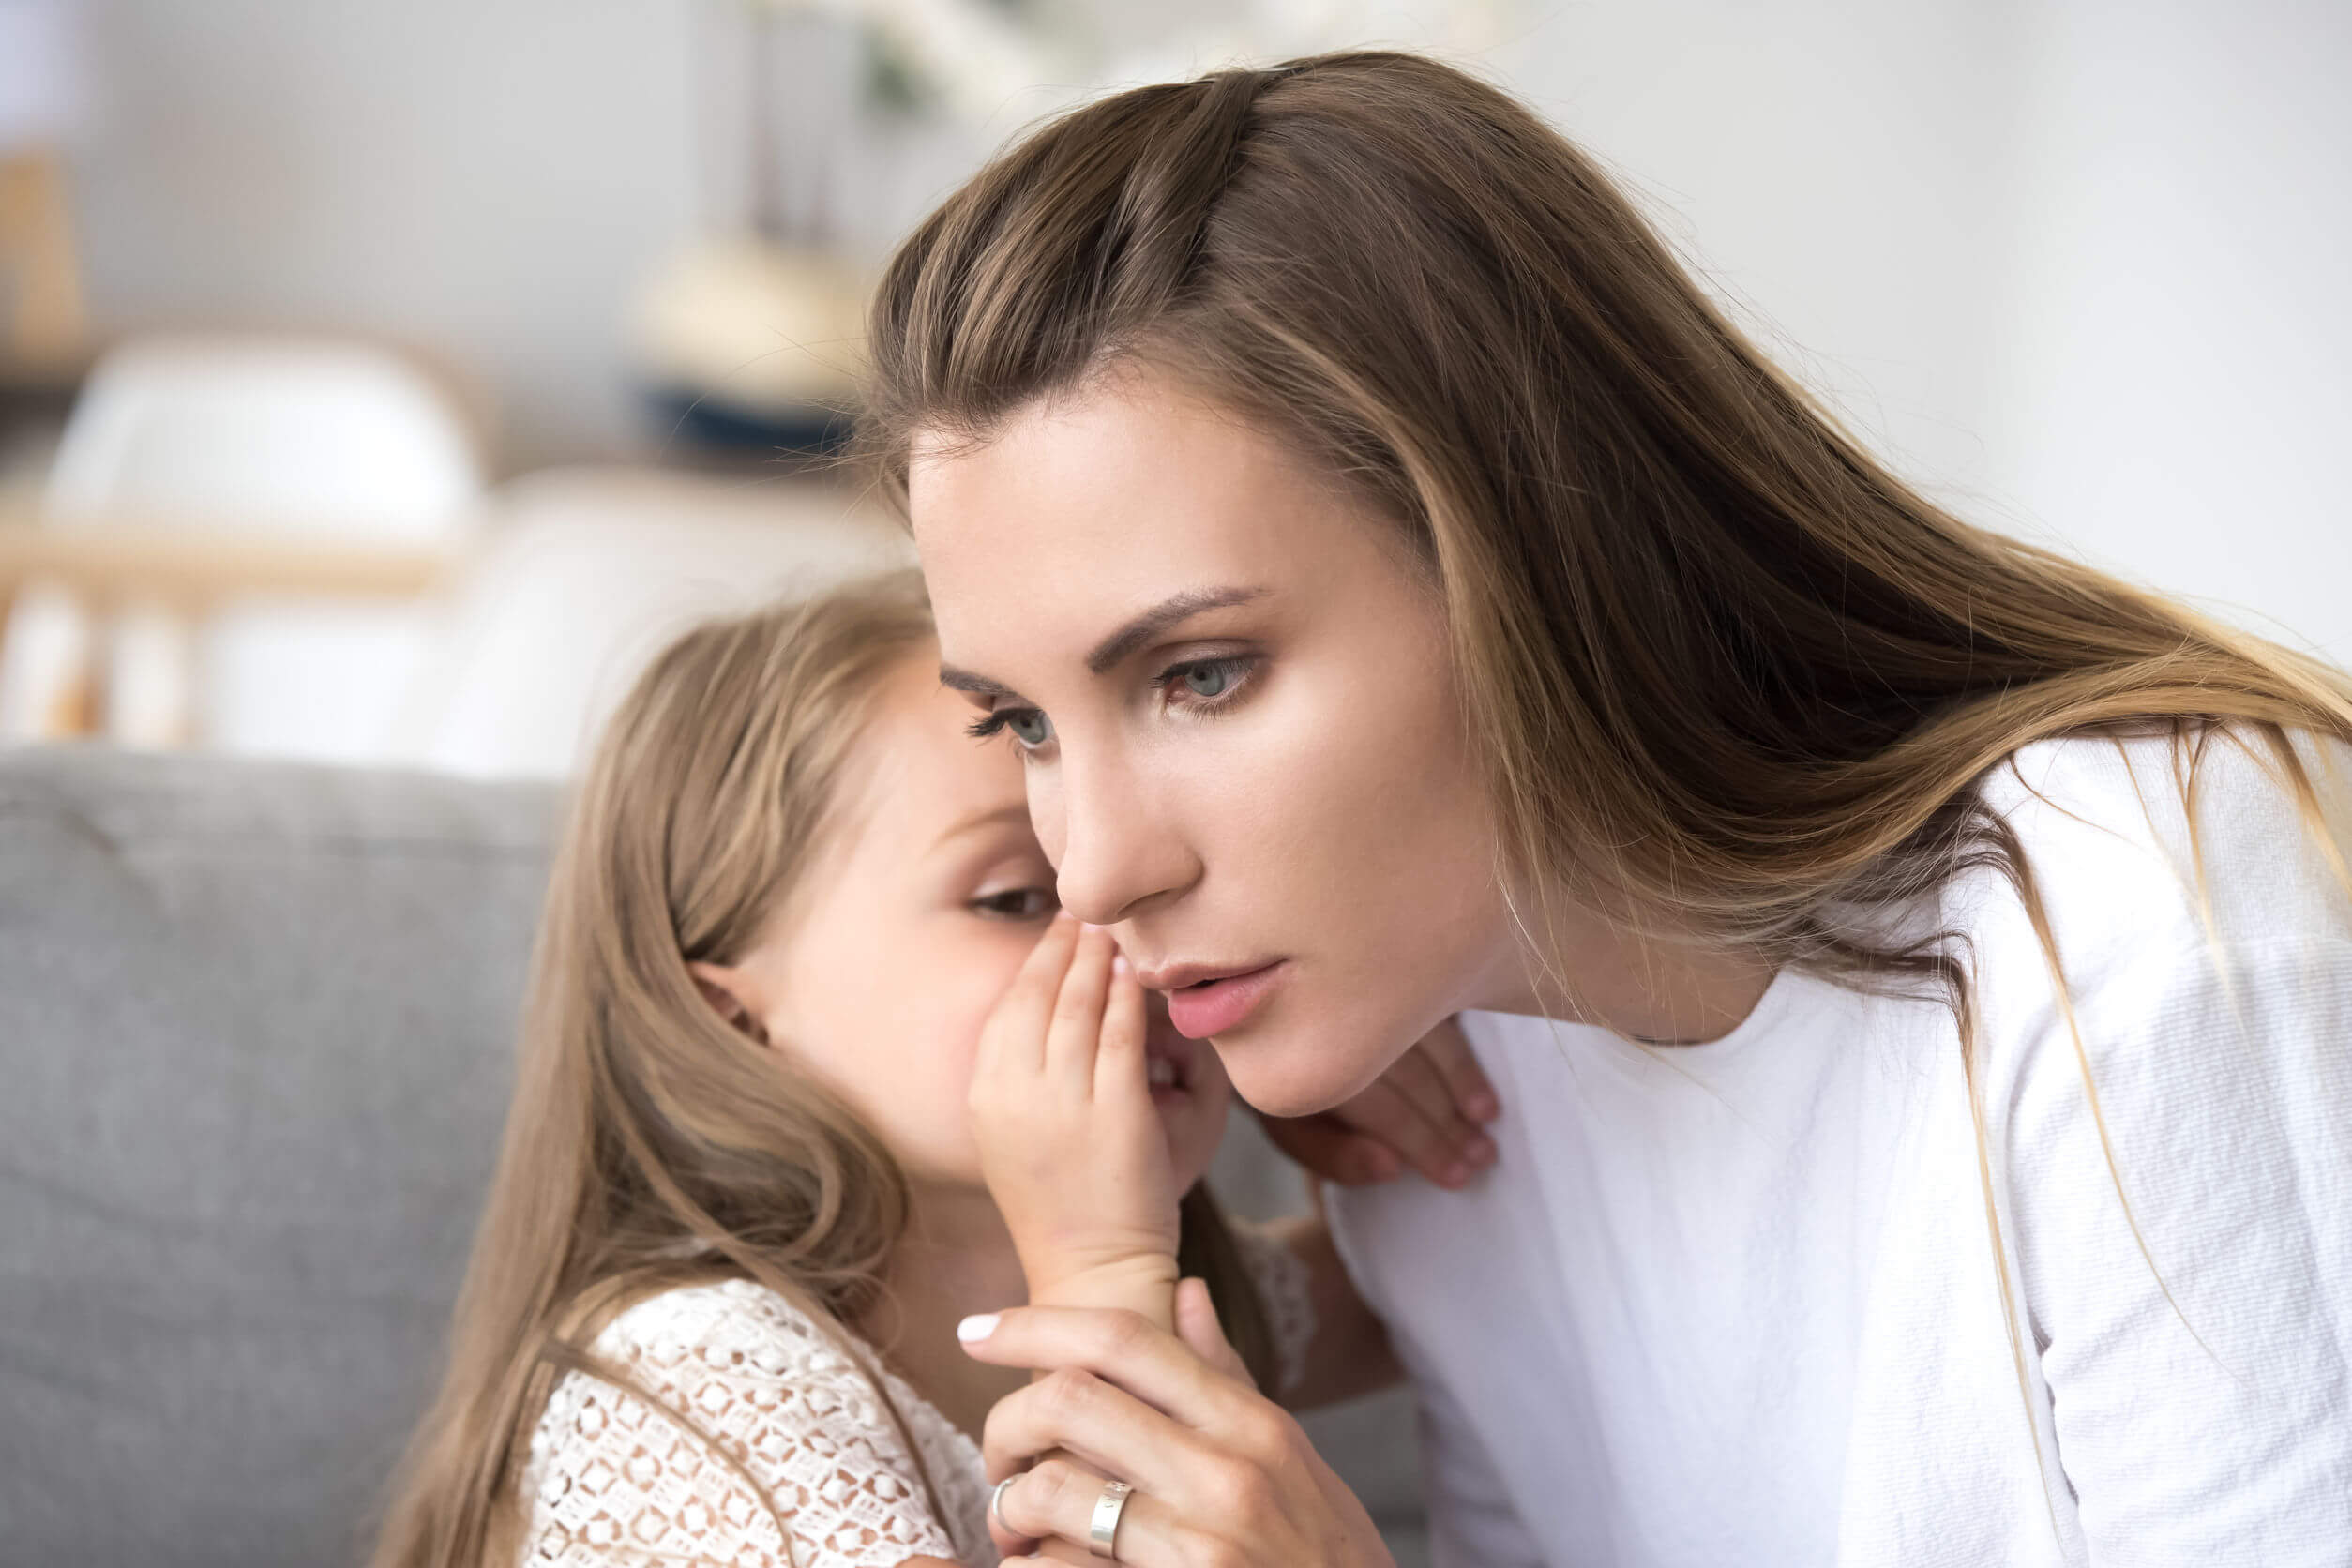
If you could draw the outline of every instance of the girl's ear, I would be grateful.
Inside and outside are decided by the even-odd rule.
[[[690,961],[687,966],[699,990],[725,1023],[759,1045],[769,1045],[768,1032],[761,1017],[751,978],[742,969],[702,961]]]

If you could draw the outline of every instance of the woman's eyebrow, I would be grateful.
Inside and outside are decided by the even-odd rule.
[[[1232,587],[1183,591],[1135,615],[1098,643],[1086,657],[1087,668],[1095,675],[1107,673],[1150,641],[1196,615],[1253,601],[1267,595],[1264,587]],[[1018,692],[989,677],[942,662],[939,676],[943,686],[979,697],[1018,699]]]
[[[1251,586],[1182,591],[1131,618],[1095,646],[1085,660],[1091,673],[1105,674],[1152,640],[1195,615],[1248,602],[1263,596],[1267,590]]]
[[[1018,697],[1018,693],[993,679],[943,663],[938,671],[941,684],[947,688],[982,697]]]

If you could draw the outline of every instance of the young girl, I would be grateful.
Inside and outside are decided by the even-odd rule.
[[[1259,1384],[1303,1401],[1334,1397],[1394,1376],[1375,1324],[1347,1298],[1332,1251],[1311,1226],[1277,1237],[1229,1227],[1199,1181],[1220,1140],[1229,1090],[1213,1050],[1173,1033],[1131,975],[1114,974],[1108,938],[1057,918],[1052,872],[1030,829],[1015,755],[968,739],[959,699],[939,688],[931,621],[911,574],[692,631],[656,661],[617,713],[581,786],[548,900],[505,1143],[457,1319],[448,1376],[417,1437],[376,1561],[383,1566],[534,1562],[894,1565],[919,1552],[989,1564],[988,1496],[975,1438],[994,1400],[1027,1379],[961,1356],[950,1327],[962,1317],[1022,1302],[1129,1308],[1168,1324],[1178,1271],[1201,1277]],[[1055,1173],[1003,1216],[986,1192],[968,1105],[983,1038],[1012,1081],[1035,1091],[1046,1062],[1088,1075],[1065,1108],[1091,1138],[1047,1151]],[[990,1163],[1019,1177],[1030,1151],[998,1146]],[[1066,1075],[1032,1098],[1050,1115]]]

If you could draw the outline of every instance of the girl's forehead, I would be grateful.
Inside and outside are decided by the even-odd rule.
[[[935,647],[926,645],[895,667],[885,678],[843,778],[842,826],[877,858],[911,861],[922,858],[951,831],[975,818],[998,817],[1026,822],[1026,793],[1019,758],[1003,739],[981,741],[968,732],[973,711],[961,696],[940,686]]]

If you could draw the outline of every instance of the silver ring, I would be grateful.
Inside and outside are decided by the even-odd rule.
[[[991,1494],[988,1509],[989,1516],[997,1526],[1008,1535],[1017,1535],[1003,1515],[1001,1505],[1005,1491],[1018,1477],[1018,1473],[997,1484]]]
[[[1093,1508],[1088,1540],[1090,1549],[1099,1556],[1116,1560],[1116,1539],[1123,1510],[1134,1487],[1123,1481],[1111,1480],[1107,1483]]]

